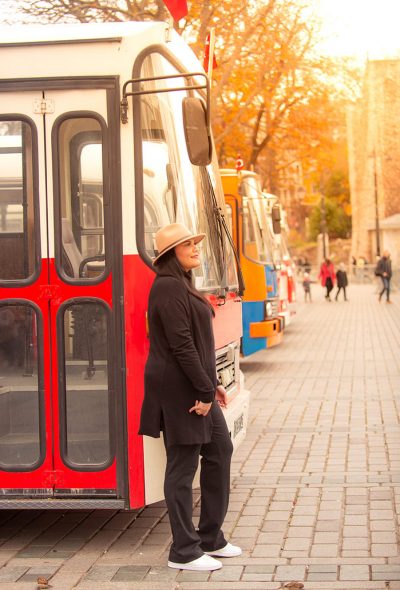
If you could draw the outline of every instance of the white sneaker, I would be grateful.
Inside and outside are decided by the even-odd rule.
[[[233,545],[228,542],[224,547],[218,550],[212,551],[206,551],[205,553],[210,556],[223,557],[229,558],[230,557],[236,557],[241,555],[242,551],[240,547],[236,546]]]
[[[222,564],[221,562],[206,554],[192,561],[185,563],[176,563],[168,560],[168,567],[177,569],[197,571],[211,571],[216,570],[222,568]]]

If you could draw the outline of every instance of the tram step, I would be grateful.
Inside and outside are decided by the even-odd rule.
[[[42,510],[54,509],[58,510],[63,509],[108,509],[112,510],[119,509],[124,509],[125,505],[124,500],[120,499],[94,499],[96,498],[85,499],[45,498],[12,498],[8,499],[0,498],[0,509],[11,509]]]

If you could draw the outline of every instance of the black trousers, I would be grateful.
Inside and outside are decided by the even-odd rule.
[[[386,298],[388,302],[390,299],[390,278],[381,276],[382,284],[383,287],[382,290],[379,295],[379,299],[380,301],[382,297],[386,290]]]
[[[330,293],[333,289],[333,283],[331,278],[329,277],[327,277],[325,285],[326,289],[326,298],[329,299],[330,297]]]
[[[346,291],[346,287],[344,286],[342,287],[338,287],[337,292],[335,298],[337,300],[340,293],[340,290],[343,290],[344,296],[344,300],[347,300]]]
[[[202,556],[205,551],[212,551],[224,547],[227,543],[221,529],[228,508],[230,484],[230,466],[233,447],[224,417],[218,404],[214,402],[210,411],[213,422],[212,439],[210,443],[199,445],[168,445],[168,433],[163,433],[166,444],[167,462],[164,485],[164,490],[171,526],[173,541],[170,549],[169,560],[178,563],[186,563]],[[192,520],[193,505],[192,486],[200,455],[201,459],[200,486],[201,490],[201,511],[198,531],[194,526]]]

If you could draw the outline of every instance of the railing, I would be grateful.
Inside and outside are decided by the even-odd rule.
[[[365,264],[364,266],[350,265],[345,266],[349,282],[349,284],[368,284],[372,285],[376,284],[380,286],[381,282],[380,277],[375,276],[375,272],[376,264]],[[396,290],[400,288],[400,268],[394,268],[391,284],[392,289]],[[319,276],[319,267],[314,265],[308,270],[312,283],[319,283],[318,274]],[[301,284],[303,275],[306,270],[302,267],[296,267],[296,279]],[[339,267],[335,267],[336,272]]]

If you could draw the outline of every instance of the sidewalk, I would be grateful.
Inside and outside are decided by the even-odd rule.
[[[53,590],[266,590],[279,590],[291,581],[302,581],[306,590],[400,590],[399,522],[400,506],[400,294],[394,294],[394,305],[378,304],[372,285],[354,285],[349,288],[349,302],[327,303],[319,286],[313,285],[314,303],[299,303],[297,315],[286,332],[283,344],[268,351],[257,353],[242,363],[246,384],[252,393],[250,422],[247,438],[234,456],[231,500],[225,530],[233,543],[240,544],[244,550],[242,557],[225,561],[223,569],[212,573],[180,572],[166,568],[167,551],[170,540],[167,515],[163,502],[138,513],[101,511],[48,512],[28,511],[0,513],[0,590],[32,590],[37,588],[36,579],[39,574],[48,578]]]

